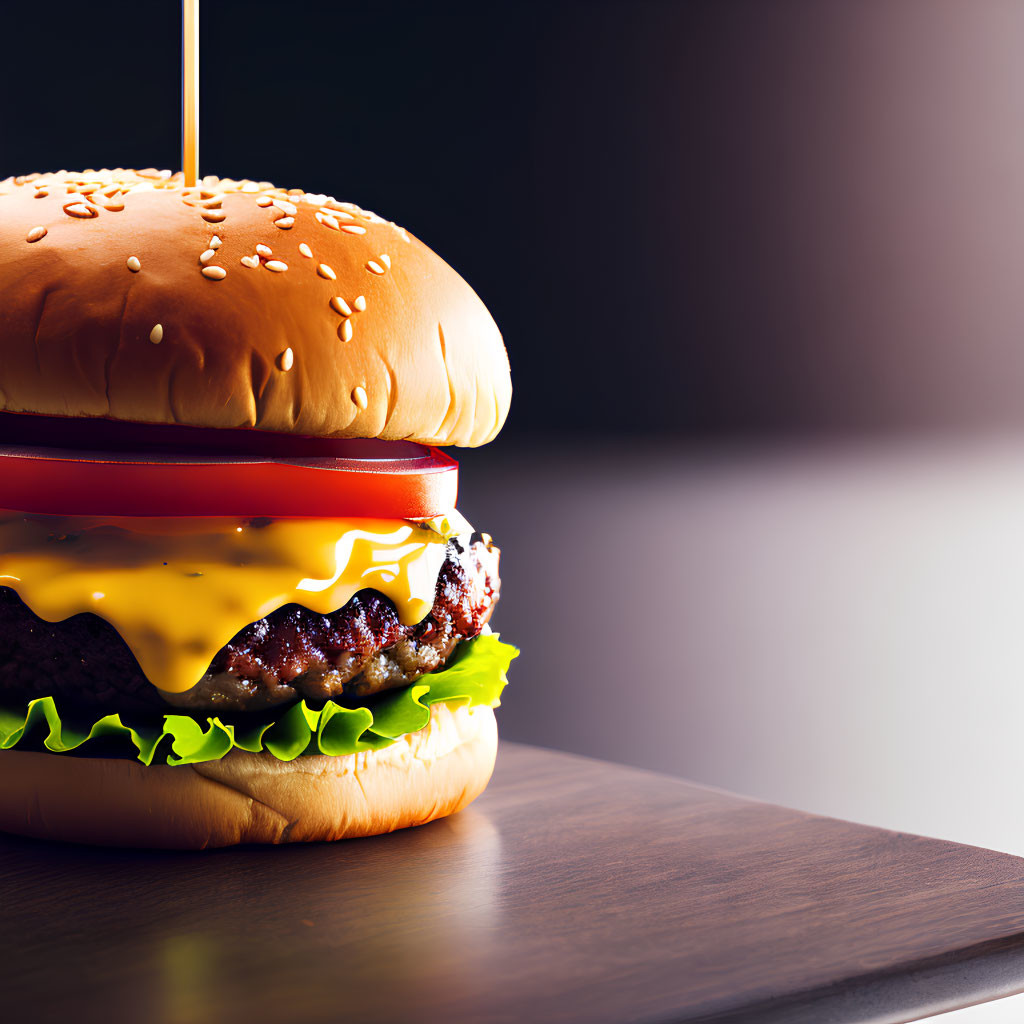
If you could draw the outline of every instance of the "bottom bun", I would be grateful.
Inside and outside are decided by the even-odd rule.
[[[405,736],[385,749],[340,756],[310,755],[285,763],[267,753],[255,754],[236,749],[221,760],[181,766],[144,766],[132,760],[88,758],[38,752],[0,751],[0,830],[33,837],[110,846],[198,849],[238,844],[322,841],[378,834],[431,821],[463,809],[484,790],[493,770],[498,736],[493,710],[486,706],[471,708],[435,704],[425,729]]]

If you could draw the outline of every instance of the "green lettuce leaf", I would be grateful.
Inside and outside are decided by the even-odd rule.
[[[458,705],[498,707],[510,663],[519,653],[514,646],[501,642],[497,634],[485,634],[463,644],[456,659],[443,670],[429,674],[405,688],[383,694],[365,706],[350,708],[330,700],[321,709],[312,709],[303,701],[242,725],[211,717],[200,719],[185,715],[164,715],[162,723],[127,722],[115,713],[85,723],[62,717],[52,696],[35,699],[18,709],[0,706],[0,750],[22,745],[42,746],[55,753],[66,753],[90,745],[83,753],[116,748],[144,764],[181,765],[221,759],[233,748],[254,752],[266,751],[286,762],[304,754],[342,755],[389,746],[400,736],[423,729],[429,721],[431,705],[441,702]]]

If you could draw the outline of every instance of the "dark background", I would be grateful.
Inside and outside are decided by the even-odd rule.
[[[467,277],[491,308],[508,341],[517,392],[505,442],[555,435],[646,434],[696,439],[1006,426],[1022,420],[1024,299],[1024,5],[994,0],[683,0],[673,3],[346,3],[206,0],[202,7],[202,170],[265,179],[352,199],[394,218],[424,239]],[[1,73],[0,174],[109,165],[178,166],[179,10],[174,0],[160,0],[91,16],[77,2],[9,5]]]

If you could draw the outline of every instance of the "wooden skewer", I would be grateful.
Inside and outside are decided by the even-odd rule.
[[[182,66],[182,164],[186,187],[193,187],[197,184],[199,173],[198,143],[199,139],[199,0],[182,0],[183,49]]]

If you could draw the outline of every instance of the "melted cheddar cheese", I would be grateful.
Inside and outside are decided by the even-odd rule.
[[[449,537],[471,529],[457,513],[426,523],[381,519],[293,519],[271,520],[57,517],[0,511],[0,585],[12,587],[35,614],[48,621],[59,621],[81,612],[92,612],[112,624],[127,643],[148,679],[162,691],[186,691],[200,680],[214,656],[240,629],[291,602],[325,615],[342,607],[359,589],[373,588],[393,600],[403,624],[418,623],[430,612]]]

